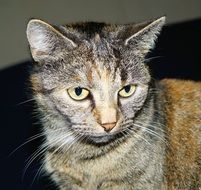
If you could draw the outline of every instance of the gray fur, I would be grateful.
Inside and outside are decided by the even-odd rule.
[[[163,17],[153,22],[134,25],[110,25],[98,23],[87,23],[62,26],[56,29],[41,21],[37,20],[30,21],[27,30],[27,34],[35,64],[35,69],[32,74],[37,80],[41,88],[37,90],[36,85],[33,81],[34,96],[37,103],[47,140],[43,146],[47,147],[44,161],[45,169],[61,190],[74,189],[93,190],[97,189],[156,190],[164,189],[163,172],[164,152],[166,143],[164,131],[164,115],[156,116],[162,109],[157,102],[160,91],[156,94],[153,93],[154,87],[148,69],[144,63],[145,55],[154,46],[154,42],[166,19]],[[114,130],[109,133],[105,132],[96,119],[94,109],[108,109],[113,107],[117,113],[118,123]],[[90,90],[92,97],[77,103],[69,97],[65,90],[73,86],[80,86]],[[129,98],[118,98],[118,92],[127,84],[137,84],[136,92]]]

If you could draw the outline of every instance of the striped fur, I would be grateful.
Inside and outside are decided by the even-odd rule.
[[[201,188],[201,109],[201,83],[185,82],[177,80],[152,81],[148,68],[145,64],[145,57],[149,50],[154,47],[154,43],[165,21],[164,16],[152,22],[147,22],[139,24],[115,25],[94,22],[69,24],[64,26],[54,27],[40,20],[30,20],[27,29],[27,35],[35,65],[30,77],[35,99],[37,103],[39,116],[42,123],[46,140],[38,155],[44,153],[44,169],[61,190],[96,190],[115,189],[148,190],[175,189],[188,190]],[[68,95],[67,90],[72,87],[81,87],[89,90],[90,94],[87,99],[80,101],[75,101]],[[127,98],[120,97],[118,93],[124,87],[131,84],[135,85],[136,89],[133,95]],[[103,127],[102,123],[110,124],[115,122],[115,127],[108,132]]]

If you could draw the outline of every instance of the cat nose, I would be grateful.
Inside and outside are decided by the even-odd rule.
[[[110,132],[116,125],[116,122],[112,122],[114,123],[104,123],[100,125],[104,128],[104,129],[106,132]]]

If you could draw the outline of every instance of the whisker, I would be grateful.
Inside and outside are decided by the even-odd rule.
[[[35,159],[37,158],[42,154],[48,149],[48,146],[43,146],[45,145],[42,146],[29,157],[26,165],[25,166],[22,176],[22,180],[23,182],[26,173],[28,169]]]
[[[44,165],[45,164],[41,164],[41,165],[38,170],[34,177],[30,186],[32,187],[37,178],[39,178],[43,169]]]
[[[163,129],[158,126],[156,126],[160,123],[154,122],[151,122],[154,124],[155,123],[156,125],[144,124],[138,121],[137,123],[136,121],[136,124],[141,125],[146,125],[148,127],[152,128],[156,130],[158,130],[164,133],[165,134],[167,134],[167,132]],[[164,127],[166,126],[162,124],[159,125],[162,125]]]
[[[128,131],[130,135],[134,135],[139,138],[140,138],[145,141],[145,142],[151,146],[151,143],[146,139],[139,134],[132,130],[128,128],[127,127],[127,131]]]
[[[17,106],[30,102],[36,100],[33,98],[31,99],[29,99],[21,102],[17,104]]]
[[[75,137],[74,141],[72,141],[69,145],[67,149],[65,149],[66,153],[78,140],[80,140],[82,136],[78,134],[74,134],[76,135],[73,137]],[[38,175],[38,178],[41,174],[41,172],[44,166],[45,162],[40,166],[40,167],[37,172],[35,176],[34,177],[32,184],[33,184],[37,177]],[[51,159],[51,156],[61,149],[61,148],[68,143],[65,142],[63,143],[55,150],[50,154],[49,158]],[[65,137],[67,136],[64,137],[66,138],[69,136]]]
[[[43,162],[43,163],[38,170],[33,179],[32,184],[33,184],[37,177],[38,176],[39,177],[42,170],[45,164],[45,162]],[[65,145],[68,143],[64,142],[50,154],[49,158],[51,159],[52,155],[53,155],[58,151]],[[63,140],[67,138],[74,133],[68,133],[66,136],[66,134],[61,138],[55,142],[53,143],[58,143],[58,142]],[[70,144],[68,147],[68,151],[72,145],[73,145],[74,141],[71,143]],[[76,136],[75,137],[76,139]]]
[[[23,143],[13,150],[8,156],[9,157],[13,155],[14,153],[25,145],[32,141],[44,136],[45,136],[44,132],[43,132],[39,134],[37,134],[29,138],[28,139],[28,140]]]
[[[67,144],[66,142],[63,142],[60,146],[51,153],[51,155],[55,154],[56,152],[60,150],[63,146]],[[69,145],[67,150],[69,150],[74,141],[69,144],[71,145]],[[66,137],[62,139],[64,139],[68,137],[69,136],[63,136]],[[75,137],[76,139],[76,136]]]
[[[47,143],[47,146],[44,142],[43,145],[30,156],[27,160],[28,160],[26,165],[22,176],[22,180],[23,180],[27,170],[32,163],[33,163],[36,158],[40,158],[45,151],[48,150],[49,147]],[[61,141],[69,136],[69,134],[68,134],[62,138],[58,139],[55,139],[57,140],[53,143],[59,143],[57,142]]]
[[[147,132],[152,135],[160,139],[161,140],[165,143],[166,143],[168,142],[164,139],[165,138],[154,131],[148,128],[134,123],[133,125],[140,128],[145,129],[145,132]]]
[[[15,152],[27,144],[41,137],[44,137],[45,139],[45,135],[46,135],[44,131],[40,133],[39,133],[28,138],[25,142],[21,144],[12,151],[11,152],[8,156],[8,157],[12,156]],[[55,130],[50,132],[52,132],[61,131],[59,130],[65,129],[67,128],[59,128],[57,129],[53,129]]]

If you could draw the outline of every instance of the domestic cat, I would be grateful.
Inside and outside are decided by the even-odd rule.
[[[33,59],[35,60],[34,67],[30,77],[34,97],[36,101],[46,139],[44,146],[44,168],[59,189],[64,190],[153,190],[199,190],[201,186],[201,83],[197,82],[172,79],[166,79],[159,81],[153,79],[145,62],[146,56],[153,47],[165,22],[165,16],[152,21],[136,24],[130,24],[120,25],[90,22],[70,24],[58,27],[54,27],[40,20],[33,19],[27,25],[27,35]]]

